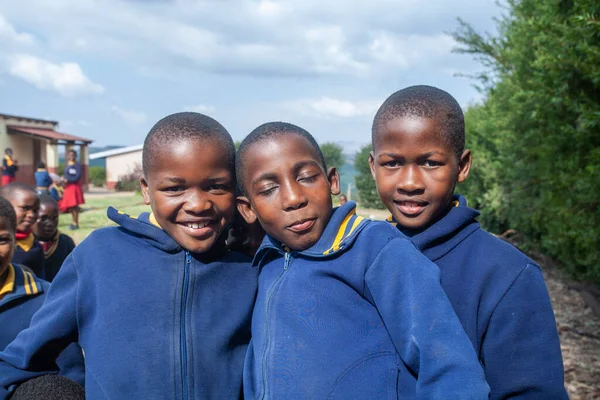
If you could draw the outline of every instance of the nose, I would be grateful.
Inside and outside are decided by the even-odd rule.
[[[200,214],[211,209],[213,205],[211,200],[206,196],[206,194],[199,190],[195,190],[190,192],[185,201],[182,208],[186,212],[194,214]]]
[[[301,187],[295,182],[291,182],[283,183],[281,186],[282,206],[285,211],[290,211],[302,208],[307,205],[307,199]]]
[[[424,186],[421,172],[418,166],[412,165],[407,165],[400,169],[399,174],[399,179],[396,186],[398,191],[402,193],[409,194],[413,194],[421,192],[424,190]]]

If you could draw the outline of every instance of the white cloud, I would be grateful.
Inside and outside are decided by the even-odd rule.
[[[216,108],[213,106],[201,104],[198,104],[198,105],[184,107],[185,112],[186,111],[194,112],[211,115],[210,114],[215,114]]]
[[[116,114],[120,117],[127,123],[131,125],[140,125],[146,122],[149,117],[143,112],[132,110],[122,108],[115,106],[111,107],[112,112]]]
[[[297,113],[308,116],[315,116],[329,118],[352,118],[369,116],[373,115],[381,103],[381,101],[358,101],[354,102],[327,97],[323,97],[316,99],[305,99],[292,101],[285,104],[285,108],[289,109]]]
[[[104,92],[104,88],[100,85],[92,82],[86,77],[81,68],[77,63],[65,62],[58,64],[27,54],[14,54],[7,58],[9,74],[13,76],[21,79],[37,87],[38,89],[55,91],[64,96],[73,96],[81,94],[99,94]]]
[[[10,47],[17,47],[30,46],[35,44],[35,40],[34,36],[28,33],[21,33],[17,32],[15,28],[6,20],[2,14],[0,14],[0,43],[5,50]]]

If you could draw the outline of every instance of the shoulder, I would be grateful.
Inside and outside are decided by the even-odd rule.
[[[59,241],[62,242],[63,242],[70,246],[75,247],[75,244],[73,239],[69,236],[63,233],[61,233],[59,237]]]
[[[395,254],[407,257],[413,254],[417,254],[421,256],[420,252],[409,238],[404,235],[395,227],[384,221],[369,221],[361,232],[356,241],[349,251],[367,253],[372,257],[371,262],[374,258],[379,257],[383,254],[387,257]]]
[[[482,229],[479,229],[467,239],[470,242],[469,249],[477,259],[483,261],[487,260],[497,266],[501,266],[505,269],[512,270],[513,273],[518,273],[529,265],[539,268],[536,263],[513,245],[505,241]]]

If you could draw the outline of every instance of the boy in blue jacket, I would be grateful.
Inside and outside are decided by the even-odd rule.
[[[460,106],[452,96],[442,90],[428,86],[413,86],[394,93],[381,106],[374,119],[372,131],[373,149],[369,161],[381,200],[392,214],[391,222],[412,239],[413,243],[431,260],[440,267],[443,286],[484,368],[493,399],[515,398],[530,399],[566,399],[561,351],[552,307],[540,268],[531,260],[509,244],[484,231],[476,220],[479,212],[468,207],[465,197],[453,194],[456,183],[466,181],[471,165],[471,152],[465,149],[464,117]],[[402,378],[400,387],[415,390],[415,385]]]
[[[252,341],[249,347],[244,370],[244,395],[252,399],[370,399],[395,398],[400,364],[406,363],[418,380],[417,398],[487,399],[489,389],[472,347],[439,283],[439,269],[419,252],[410,241],[385,222],[373,222],[356,216],[354,201],[333,210],[331,196],[339,194],[339,178],[335,168],[327,169],[321,150],[309,133],[297,126],[280,122],[264,124],[254,130],[240,145],[236,160],[236,170],[242,196],[238,197],[238,209],[249,224],[259,220],[267,235],[254,258],[254,266],[260,270],[258,294],[252,321]]]
[[[29,326],[32,316],[42,305],[50,285],[45,281],[41,280],[17,264],[10,264],[15,245],[15,236],[17,220],[13,207],[5,198],[0,197],[0,351],[4,350],[8,344],[12,342],[18,334]],[[60,374],[66,376],[80,384],[84,384],[84,362],[81,348],[72,342],[58,357],[57,362],[60,370]]]
[[[34,175],[36,186],[37,193],[40,195],[45,194],[49,194],[49,189],[53,182],[47,170],[44,162],[39,162],[38,167]]]
[[[257,281],[255,270],[250,267],[249,257],[225,250],[226,229],[234,214],[235,204],[234,143],[225,128],[212,118],[196,113],[177,113],[160,120],[146,137],[143,149],[143,176],[140,180],[145,201],[153,210],[134,218],[109,207],[108,217],[120,226],[97,229],[69,255],[53,282],[45,303],[33,319],[32,324],[0,356],[0,398],[5,399],[15,384],[56,370],[50,359],[67,343],[78,340],[85,352],[86,370],[86,395],[88,399],[237,399],[241,396],[243,362],[250,334],[249,328]]]

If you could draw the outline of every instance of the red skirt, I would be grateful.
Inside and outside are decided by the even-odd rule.
[[[79,183],[67,183],[65,187],[63,196],[60,202],[60,207],[61,211],[67,211],[71,208],[76,207],[80,205],[85,203],[82,189]]]
[[[16,177],[12,176],[4,175],[2,175],[2,186],[4,186],[8,184],[16,181]]]

